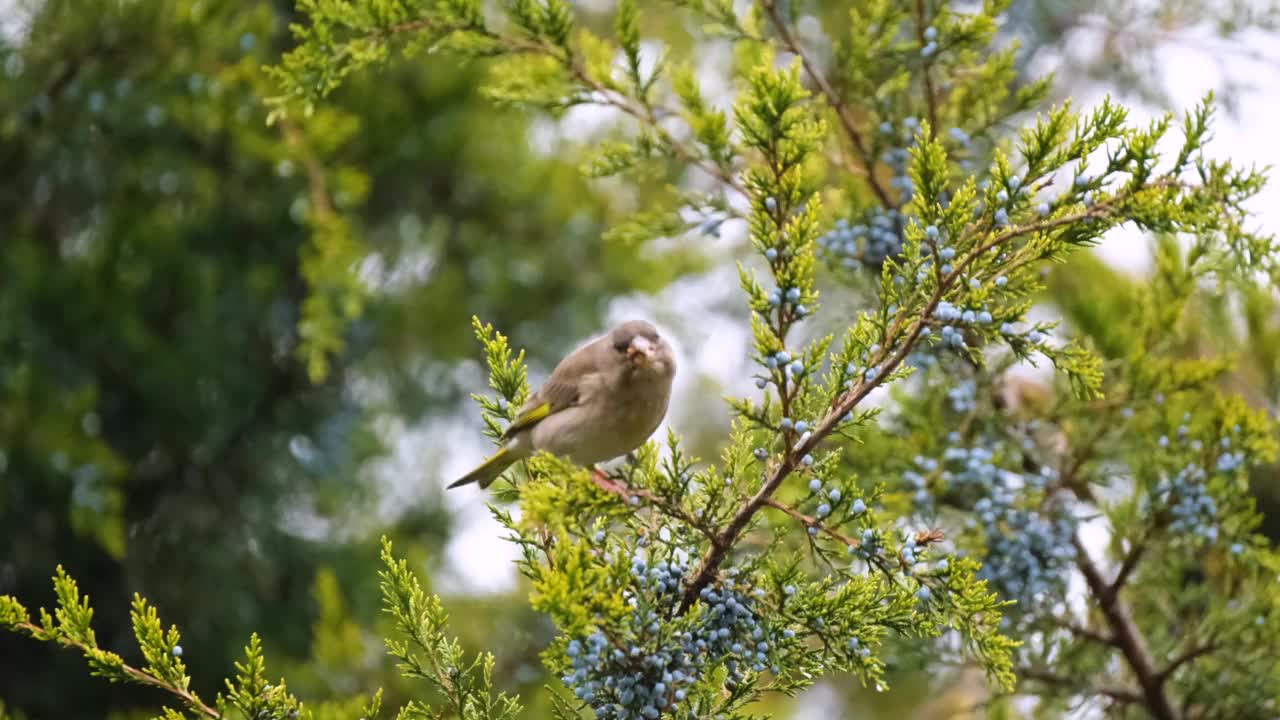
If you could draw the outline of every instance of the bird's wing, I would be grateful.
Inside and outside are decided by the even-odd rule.
[[[503,439],[508,439],[517,433],[533,426],[549,416],[581,402],[585,385],[591,385],[590,378],[598,372],[598,341],[579,349],[562,360],[543,384],[530,398],[514,421],[503,433]]]

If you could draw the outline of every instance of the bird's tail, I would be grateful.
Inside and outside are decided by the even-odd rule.
[[[477,482],[482,489],[486,488],[492,484],[504,470],[519,459],[516,455],[512,453],[506,448],[502,448],[479,466],[447,487],[451,489]]]

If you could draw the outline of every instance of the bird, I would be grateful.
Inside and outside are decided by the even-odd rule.
[[[562,359],[539,389],[532,395],[500,438],[502,447],[475,469],[449,485],[449,490],[476,482],[482,490],[492,484],[509,466],[542,450],[585,467],[630,453],[647,441],[666,415],[676,366],[671,346],[650,321],[629,320],[612,328],[607,334],[597,337]]]

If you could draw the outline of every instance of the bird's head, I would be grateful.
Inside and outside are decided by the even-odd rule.
[[[651,323],[640,320],[632,320],[619,325],[610,332],[609,341],[614,351],[624,356],[631,371],[649,374],[666,375],[674,374],[674,354],[669,344]]]

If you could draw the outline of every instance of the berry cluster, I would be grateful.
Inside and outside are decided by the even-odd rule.
[[[877,206],[868,209],[863,217],[855,222],[840,218],[832,230],[817,239],[818,247],[830,261],[848,269],[860,265],[877,271],[887,258],[898,255],[902,250],[904,228],[913,218],[892,207],[886,208]],[[909,174],[910,148],[915,145],[920,128],[920,122],[914,117],[907,117],[901,122],[901,132],[889,121],[882,122],[879,127],[880,136],[879,141],[884,147],[879,158],[892,173],[888,184],[897,191],[900,202],[905,204],[914,194],[914,186]]]
[[[937,34],[937,28],[930,26],[924,30],[924,37],[926,42],[921,49],[921,55],[925,58],[931,58],[938,52],[938,44],[936,40]]]
[[[896,209],[882,210],[878,208],[868,213],[863,222],[851,224],[848,220],[840,218],[834,228],[817,239],[819,250],[832,262],[847,268],[854,268],[860,263],[872,269],[878,269],[886,259],[899,253],[902,246],[901,229],[906,218]]]
[[[798,288],[791,288],[784,291],[780,289],[775,289],[768,295],[768,301],[771,307],[789,307],[796,318],[801,318],[808,314],[807,306],[799,303],[801,293]],[[772,262],[778,253],[774,248],[768,248],[765,253],[766,257]]]
[[[1073,540],[1077,525],[1072,517],[1056,505],[1052,510],[1039,512],[983,499],[975,507],[979,522],[984,525],[986,553],[978,578],[988,581],[1001,596],[1016,600],[1022,613],[1027,613],[1044,604],[1058,602],[1065,591],[1066,575],[1076,556]]]
[[[948,302],[943,301],[938,304],[933,316],[943,324],[940,335],[944,343],[949,346],[959,348],[966,347],[962,328],[956,326],[970,325],[974,324],[987,325],[992,322],[992,316],[990,312],[984,309],[975,310],[971,309],[962,310]],[[943,266],[943,272],[950,272],[949,267]]]
[[[1221,529],[1218,519],[1219,506],[1206,487],[1210,473],[1196,461],[1187,463],[1171,476],[1164,476],[1152,489],[1149,501],[1155,508],[1167,511],[1170,517],[1168,528],[1171,532],[1187,534],[1192,540],[1213,543],[1219,539]],[[1224,435],[1217,444],[1221,451],[1213,461],[1212,472],[1228,475],[1245,466],[1249,458],[1243,450],[1232,451],[1232,438]],[[1175,435],[1179,446],[1189,449],[1199,455],[1205,446],[1200,439],[1192,438],[1188,423],[1192,417],[1187,412]],[[1169,436],[1161,436],[1157,442],[1163,449],[1170,445]],[[1237,425],[1231,428],[1231,434],[1238,434],[1241,428]]]
[[[805,503],[814,503],[812,511],[814,517],[821,521],[827,521],[839,524],[861,517],[868,510],[865,501],[860,498],[847,498],[839,488],[826,489],[820,479],[812,478],[808,484],[810,494]],[[865,542],[868,534],[864,532],[864,541],[859,548],[850,547],[849,552],[851,554],[858,550],[867,550],[871,555],[875,555],[874,531],[868,529],[872,542]],[[812,536],[817,535],[817,528],[811,526],[808,533]]]
[[[785,377],[797,378],[804,374],[806,365],[799,359],[793,359],[788,351],[782,350],[767,356],[764,361],[765,367],[771,371],[780,369]],[[758,378],[756,382],[757,387],[762,389],[767,386],[770,381],[766,378]],[[784,429],[790,429],[788,419],[784,418]]]
[[[1218,539],[1219,529],[1217,518],[1217,502],[1208,494],[1204,483],[1208,476],[1202,467],[1189,464],[1170,477],[1165,478],[1156,484],[1153,493],[1157,506],[1166,507],[1172,517],[1168,527],[1171,532],[1189,534],[1212,543]]]
[[[986,552],[979,575],[1004,597],[1018,601],[1020,610],[1027,613],[1038,604],[1061,595],[1068,567],[1076,557],[1072,541],[1076,528],[1075,520],[1055,503],[1044,509],[1026,509],[1027,502],[1042,495],[1051,472],[1022,474],[1000,468],[991,449],[983,446],[965,447],[959,445],[959,435],[952,433],[940,460],[918,456],[915,460],[916,469],[903,473],[904,482],[914,491],[913,500],[921,511],[933,510],[935,495],[928,490],[928,476],[937,476],[938,496],[945,495],[957,506],[971,509],[974,515],[967,524],[981,528]]]
[[[967,379],[960,382],[948,391],[947,396],[950,405],[953,411],[963,414],[973,412],[977,406],[977,385],[973,379]]]
[[[686,553],[677,552],[673,560],[650,565],[639,552],[632,559],[633,589],[624,594],[632,608],[629,636],[612,640],[599,630],[569,643],[566,649],[573,669],[561,679],[577,698],[590,706],[601,720],[653,719],[686,699],[689,688],[709,667],[724,662],[731,683],[741,683],[747,670],[761,672],[768,668],[771,649],[778,647],[774,629],[763,619],[756,605],[765,591],[736,581],[737,569],[731,567],[717,584],[704,588],[698,596],[706,609],[688,624],[676,613],[688,568]],[[788,630],[783,637],[795,636]]]

